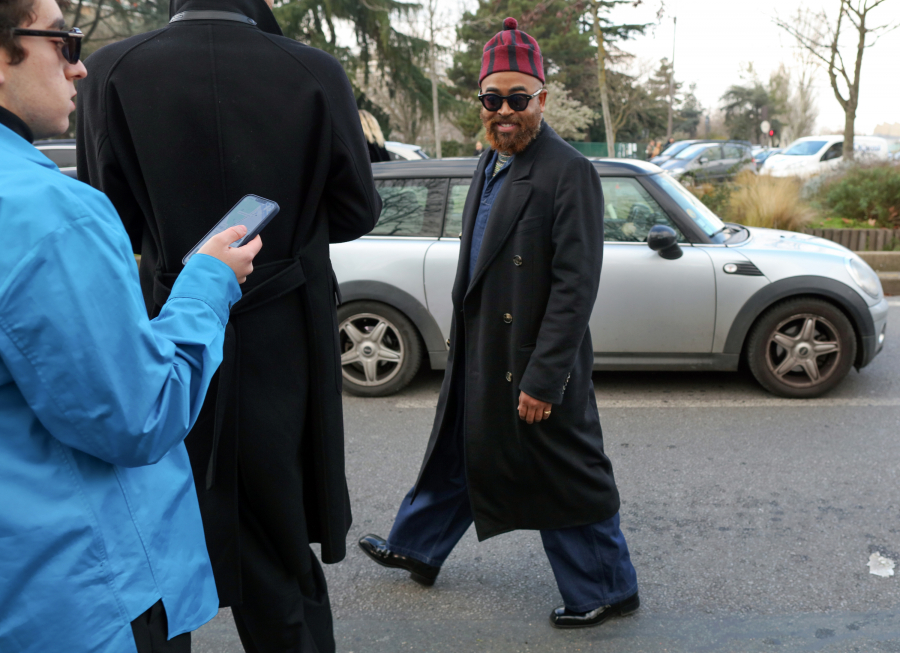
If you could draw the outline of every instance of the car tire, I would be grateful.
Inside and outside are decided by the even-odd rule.
[[[750,331],[747,348],[747,362],[754,377],[768,391],[779,396],[793,398],[808,398],[820,396],[838,385],[848,373],[856,358],[857,340],[854,327],[845,314],[836,306],[826,301],[813,298],[797,298],[783,301],[771,307],[759,318]]]
[[[394,394],[409,384],[419,370],[423,349],[417,330],[407,317],[395,309],[383,303],[370,301],[359,301],[342,305],[337,309],[342,380],[344,389],[357,396],[378,397]]]

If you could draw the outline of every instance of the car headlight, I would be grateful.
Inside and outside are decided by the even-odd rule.
[[[879,277],[866,263],[859,259],[855,258],[845,258],[846,264],[849,274],[857,285],[870,296],[878,300],[882,295],[882,289]]]

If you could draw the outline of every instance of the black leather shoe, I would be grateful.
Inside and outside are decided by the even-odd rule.
[[[405,569],[410,572],[411,579],[428,587],[433,585],[440,571],[440,567],[430,565],[406,556],[392,552],[387,546],[386,540],[374,534],[369,534],[362,537],[358,542],[360,549],[376,562],[385,567]]]
[[[601,625],[612,617],[628,615],[636,611],[640,605],[639,595],[636,591],[633,595],[615,604],[602,606],[586,613],[578,613],[569,611],[563,606],[556,609],[551,613],[550,618],[551,625],[557,628],[580,628]]]

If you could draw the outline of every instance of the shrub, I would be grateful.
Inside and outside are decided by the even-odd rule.
[[[879,165],[866,167],[855,167],[841,177],[832,181],[820,190],[820,201],[824,208],[835,215],[852,220],[865,221],[883,228],[900,228],[900,168],[889,165]]]
[[[815,218],[815,211],[801,199],[801,183],[798,179],[789,177],[775,177],[767,175],[757,175],[751,172],[743,172],[736,178],[733,191],[728,201],[727,219],[748,226],[752,226],[799,231]]]

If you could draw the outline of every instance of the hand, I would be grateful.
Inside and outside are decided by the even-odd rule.
[[[524,420],[529,424],[549,418],[549,413],[552,409],[552,404],[538,400],[530,396],[524,392],[520,392],[520,396],[518,410],[520,418]]]
[[[231,244],[245,236],[247,232],[247,227],[243,225],[236,225],[212,237],[200,249],[198,253],[211,256],[223,262],[231,268],[235,274],[239,284],[243,284],[253,269],[252,261],[261,249],[262,243],[260,236],[243,246],[231,248]]]

